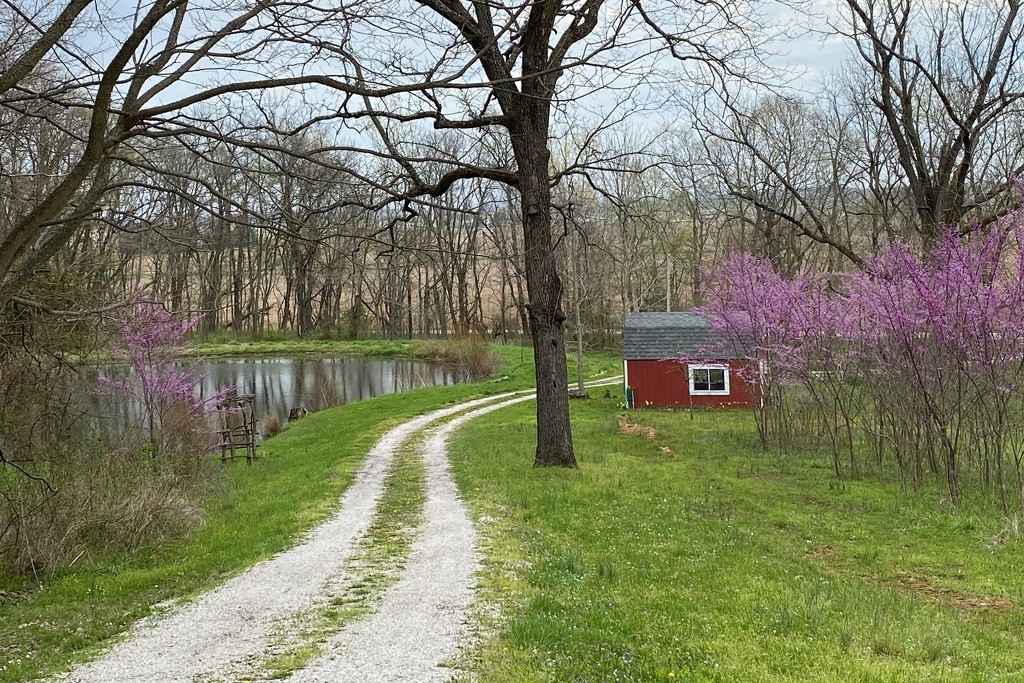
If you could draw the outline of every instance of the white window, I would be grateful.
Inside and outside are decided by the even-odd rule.
[[[729,383],[729,368],[725,365],[689,365],[689,390],[691,395],[726,395],[730,394]]]

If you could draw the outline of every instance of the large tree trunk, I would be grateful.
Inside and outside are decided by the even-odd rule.
[[[551,195],[549,183],[546,119],[537,117],[512,134],[519,171],[525,247],[525,266],[529,304],[529,317],[534,346],[537,393],[537,446],[534,467],[556,466],[576,468],[568,410],[567,369],[563,330],[565,315],[561,307],[562,285],[557,270],[551,233]],[[544,126],[530,125],[543,120]]]

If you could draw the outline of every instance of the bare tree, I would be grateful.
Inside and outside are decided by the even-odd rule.
[[[422,0],[358,7],[367,14],[357,17],[354,5],[329,15],[338,30],[323,32],[325,14],[310,12],[305,19],[282,22],[282,36],[311,44],[310,60],[329,54],[344,68],[344,77],[329,85],[351,96],[343,111],[332,114],[340,120],[367,119],[405,182],[391,183],[394,194],[408,199],[442,196],[453,184],[471,178],[484,178],[517,188],[523,227],[529,321],[535,349],[538,439],[534,465],[576,467],[568,415],[562,300],[563,286],[555,259],[552,229],[552,138],[555,124],[574,102],[617,81],[623,90],[611,98],[637,102],[672,59],[691,66],[718,71],[741,67],[741,58],[749,54],[754,22],[740,3],[699,4],[599,0],[519,2],[498,6],[486,1]],[[416,121],[474,136],[501,132],[512,151],[515,168],[475,165],[451,158],[416,140]],[[445,162],[443,172],[430,174],[421,162],[429,159],[434,169],[439,158]]]
[[[80,21],[87,3],[73,0],[47,20],[33,22],[38,38],[0,72],[4,107],[16,109],[29,101],[45,100],[69,110],[91,110],[71,163],[40,198],[17,215],[0,239],[0,305],[10,301],[29,278],[91,217],[121,163],[131,163],[145,146],[140,140],[186,134],[207,136],[221,142],[276,147],[255,137],[277,123],[268,112],[266,125],[245,125],[222,112],[273,106],[255,91],[290,87],[310,109],[310,120],[282,133],[288,136],[335,126],[335,137],[301,156],[333,169],[341,166],[329,153],[360,152],[382,160],[381,173],[347,170],[375,190],[377,200],[351,200],[382,214],[381,234],[393,238],[397,224],[415,219],[421,205],[443,195],[456,183],[479,178],[516,188],[521,215],[530,330],[534,341],[538,395],[536,464],[575,467],[568,413],[561,282],[554,253],[552,229],[552,181],[570,172],[588,173],[588,167],[552,169],[551,142],[557,123],[579,115],[573,103],[598,92],[596,128],[612,126],[629,110],[649,110],[653,89],[669,70],[691,79],[742,70],[752,51],[754,30],[761,22],[744,2],[682,4],[671,0],[541,0],[526,0],[498,6],[486,0],[395,0],[378,4],[355,0],[340,5],[259,0],[230,16],[219,2],[204,7],[185,0],[158,0],[144,5],[114,42],[99,47],[67,38],[77,29],[98,40]],[[500,135],[508,144],[514,165],[468,163],[418,138],[425,126],[460,132],[474,140]],[[44,57],[57,61],[59,76],[51,86],[33,89],[28,78]],[[201,104],[220,97],[217,112],[199,111]],[[388,213],[387,204],[401,201],[405,213]]]
[[[43,2],[31,16],[18,1],[0,1],[0,29],[12,27],[0,36],[13,49],[10,62],[0,62],[0,107],[4,117],[43,119],[70,141],[68,162],[48,177],[43,189],[16,211],[0,236],[0,307],[8,305],[38,269],[92,218],[104,194],[117,183],[118,164],[145,159],[146,140],[202,131],[197,125],[211,120],[196,109],[214,98],[260,90],[294,87],[322,79],[303,76],[279,77],[279,50],[263,25],[271,20],[268,16],[280,3],[276,0],[260,0],[233,11],[217,0],[191,2],[187,0],[158,0],[140,5],[134,16],[117,17],[114,8],[96,0],[71,0],[48,11],[51,5]],[[58,113],[78,123],[65,126]],[[216,125],[204,132],[216,137]]]
[[[884,240],[916,239],[927,251],[945,228],[969,229],[971,220],[986,226],[1004,210],[1012,194],[1012,179],[1023,171],[1021,132],[1024,128],[1024,23],[1019,2],[929,3],[916,0],[847,0],[848,23],[841,31],[854,48],[856,58],[820,86],[813,99],[758,90],[736,93],[734,88],[718,89],[695,122],[710,143],[705,151],[737,205],[737,215],[760,236],[760,244],[747,245],[769,257],[785,273],[823,258],[825,267],[840,268],[843,261],[857,265]]]
[[[1024,109],[1024,20],[1019,0],[935,4],[914,0],[846,0],[849,13],[848,34],[871,77],[861,96],[883,119],[919,219],[919,229],[926,245],[934,241],[945,226],[959,226],[967,215],[988,222],[1001,210],[999,199],[1005,197],[1011,177],[1024,171],[1020,153],[1024,147],[1019,135]]]
[[[823,245],[857,265],[862,259],[843,222],[853,169],[845,131],[849,124],[844,118],[830,118],[820,110],[797,100],[776,95],[769,95],[737,101],[723,92],[699,125],[705,136],[706,154],[727,193],[733,198],[733,213],[739,222],[753,230],[753,239],[744,241],[747,248],[770,259],[781,272],[791,274],[802,268],[812,242]]]

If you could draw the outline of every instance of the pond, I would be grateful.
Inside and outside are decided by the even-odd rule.
[[[291,357],[287,358],[259,358],[207,360],[198,364],[196,373],[203,377],[196,389],[196,398],[208,397],[222,387],[234,385],[240,394],[255,394],[255,414],[261,422],[273,414],[285,422],[292,408],[302,407],[312,412],[354,401],[426,386],[447,385],[469,381],[469,373],[446,364],[394,358],[334,357]],[[107,427],[117,429],[140,415],[139,406],[130,405],[123,399],[96,395],[91,392],[91,413],[100,417]]]

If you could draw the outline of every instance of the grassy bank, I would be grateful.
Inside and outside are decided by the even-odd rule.
[[[427,388],[350,404],[310,416],[261,446],[255,466],[238,463],[223,469],[211,462],[210,477],[216,477],[222,491],[205,510],[203,526],[185,539],[125,556],[97,559],[82,556],[71,568],[44,579],[41,585],[20,577],[0,577],[0,681],[28,681],[88,656],[166,600],[187,599],[291,545],[298,536],[330,513],[372,444],[387,428],[409,417],[446,404],[533,385],[533,367],[531,350],[517,347],[493,347],[501,362],[496,376],[503,379],[474,384]],[[612,374],[618,366],[615,356],[596,356],[587,372]]]
[[[486,560],[485,597],[502,608],[470,664],[488,683],[550,681],[1024,681],[1024,550],[1019,527],[1003,519],[990,503],[968,503],[955,516],[940,508],[935,491],[907,496],[894,484],[855,480],[839,486],[823,457],[759,452],[749,416],[742,412],[634,412],[622,423],[615,400],[573,402],[573,425],[581,471],[532,471],[528,406],[500,411],[469,424],[453,440],[454,474],[484,530]]]
[[[352,355],[375,357],[400,356],[415,356],[415,342],[411,340],[361,340],[353,341],[291,338],[280,338],[251,341],[229,340],[193,343],[186,352],[186,356],[200,356],[209,358],[220,357],[262,356],[311,354]]]
[[[404,357],[430,360],[438,357],[438,350],[467,344],[466,340],[446,339],[429,340],[415,339],[383,340],[339,340],[290,337],[273,337],[259,340],[241,340],[227,339],[208,341],[195,341],[184,354],[189,357],[201,356],[206,358],[313,354],[318,355],[349,355],[371,357]],[[526,347],[515,346],[485,345],[490,349],[504,349],[510,351],[517,351]]]

